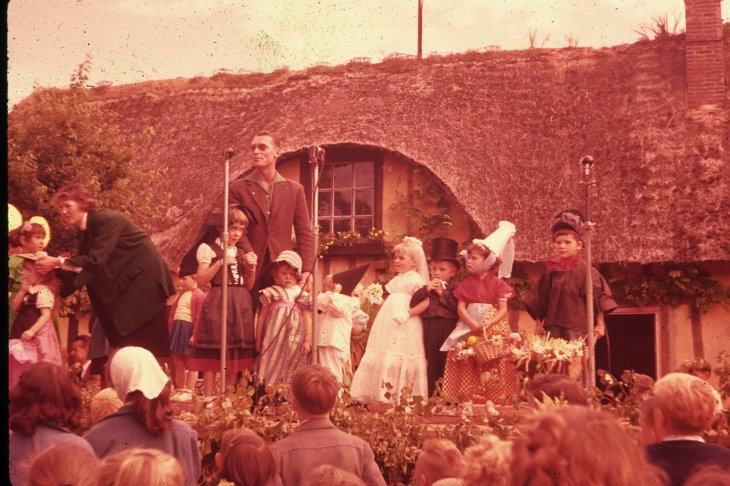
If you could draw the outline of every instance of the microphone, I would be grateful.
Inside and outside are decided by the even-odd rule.
[[[323,163],[325,159],[325,150],[318,146],[314,145],[309,147],[309,159],[310,163],[316,163],[321,162]]]

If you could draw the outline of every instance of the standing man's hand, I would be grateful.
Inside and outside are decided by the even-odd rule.
[[[312,284],[312,280],[311,273],[309,272],[303,272],[302,275],[301,285],[300,286],[306,291],[311,293]]]
[[[52,270],[60,265],[60,259],[54,257],[46,256],[41,258],[35,262],[35,267],[39,274],[44,275],[48,274]]]

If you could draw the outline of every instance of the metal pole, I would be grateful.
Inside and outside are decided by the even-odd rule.
[[[417,55],[417,59],[422,59],[422,39],[423,17],[423,0],[418,0],[418,42]]]
[[[591,188],[595,183],[593,171],[593,158],[590,156],[585,156],[580,160],[584,170],[585,181],[586,213],[586,229],[584,235],[586,254],[586,312],[588,324],[588,346],[589,350],[588,363],[588,384],[592,390],[595,385],[595,347],[594,324],[594,309],[593,286],[591,245],[591,235],[594,225],[590,220],[590,198]]]
[[[222,236],[224,265],[222,267],[223,271],[222,280],[221,319],[221,343],[220,360],[221,364],[220,373],[220,393],[224,394],[226,390],[225,382],[226,370],[227,344],[227,308],[228,266],[228,243],[229,237],[228,233],[229,187],[229,170],[230,160],[233,156],[233,149],[230,148],[224,151],[225,164],[224,165],[224,185],[223,218],[223,229]]]
[[[313,214],[312,221],[312,229],[314,240],[314,261],[311,273],[312,283],[311,287],[313,294],[312,329],[312,351],[309,358],[309,363],[314,364],[318,363],[314,344],[314,337],[317,336],[318,328],[318,316],[316,300],[316,296],[317,290],[316,286],[318,271],[319,241],[318,206],[318,189],[319,167],[319,161],[324,162],[324,150],[316,146],[314,146],[309,149],[310,161],[312,165],[312,190],[313,200],[311,205]]]

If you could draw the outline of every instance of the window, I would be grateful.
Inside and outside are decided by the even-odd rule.
[[[354,148],[349,149],[341,147],[326,147],[326,160],[320,171],[318,210],[318,219],[321,233],[357,232],[363,235],[368,234],[372,228],[380,229],[382,212],[382,154],[374,151]],[[311,198],[311,169],[305,155],[302,161],[302,181]]]
[[[374,227],[375,203],[374,161],[354,161],[352,162],[326,162],[322,170],[319,187],[319,200],[318,213],[321,233],[356,232],[365,235]]]

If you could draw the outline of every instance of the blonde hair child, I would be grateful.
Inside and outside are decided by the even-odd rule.
[[[393,264],[398,274],[384,287],[389,294],[372,325],[365,353],[354,375],[350,392],[353,399],[368,404],[376,404],[381,401],[386,402],[398,402],[402,389],[410,387],[412,396],[427,397],[428,393],[422,319],[410,306],[410,301],[413,294],[427,283],[429,279],[428,267],[421,242],[417,238],[405,237],[402,243],[396,245]],[[385,394],[389,391],[382,387],[382,382],[389,383],[392,388],[389,399]]]

